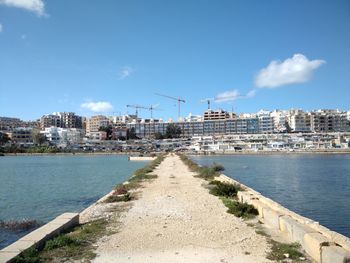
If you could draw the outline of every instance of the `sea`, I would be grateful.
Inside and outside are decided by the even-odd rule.
[[[148,162],[134,162],[128,161],[128,157],[123,155],[63,155],[61,156],[10,156],[0,157],[0,221],[7,222],[12,220],[19,221],[24,219],[31,220],[35,220],[41,225],[46,223],[63,213],[68,212],[79,212],[93,203],[113,189],[116,184],[126,181],[133,173],[137,169],[145,166]],[[34,229],[24,230],[12,230],[0,227],[0,249],[10,244]]]
[[[265,196],[270,198],[287,208],[301,215],[314,220],[334,231],[350,237],[350,154],[284,154],[262,155],[235,155],[191,156],[192,159],[202,165],[207,166],[217,163],[224,165],[225,169],[224,174],[256,190]]]

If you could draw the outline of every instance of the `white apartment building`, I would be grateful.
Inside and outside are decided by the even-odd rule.
[[[274,117],[270,116],[270,111],[260,110],[257,114],[259,126],[259,132],[262,133],[273,133],[273,118]]]
[[[48,127],[50,128],[45,128],[45,130],[44,131],[40,131],[40,133],[44,134],[49,142],[56,145],[61,144],[77,144],[81,142],[84,135],[84,130],[80,129],[72,128],[73,129],[68,129],[56,127]]]
[[[287,120],[290,128],[292,132],[309,132],[311,131],[310,126],[310,115],[301,110],[290,110],[287,116]]]
[[[274,132],[280,133],[278,132],[286,132],[287,128],[286,125],[287,121],[287,117],[288,111],[282,110],[274,110],[274,111],[270,113],[270,115],[273,119],[273,122]]]

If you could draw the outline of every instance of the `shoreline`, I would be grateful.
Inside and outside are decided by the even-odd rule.
[[[192,152],[184,153],[193,156],[217,156],[238,155],[287,155],[318,154],[325,154],[323,155],[331,154],[329,155],[338,154],[350,154],[350,149],[348,150],[342,150],[336,151],[338,150],[334,150],[326,151],[328,150],[310,151],[245,151],[229,152],[225,153],[221,152],[198,153]]]
[[[217,156],[238,155],[287,155],[320,154],[328,155],[343,154],[350,154],[350,149],[340,150],[331,150],[318,150],[296,151],[248,151],[226,152],[181,152],[191,156]],[[60,152],[56,153],[4,153],[4,155],[0,157],[11,156],[71,156],[84,156],[105,155],[122,155],[139,156],[148,157],[150,154],[143,154],[139,152],[75,152],[73,153]],[[156,152],[156,154],[166,153],[164,152]]]

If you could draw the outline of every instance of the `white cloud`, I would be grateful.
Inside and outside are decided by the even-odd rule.
[[[220,93],[215,97],[214,101],[217,103],[231,102],[236,100],[239,99],[253,98],[256,94],[256,90],[255,89],[251,90],[245,95],[240,94],[240,92],[236,89],[232,91],[227,91]]]
[[[12,7],[22,8],[35,13],[39,16],[45,16],[45,2],[44,4],[43,0],[0,0],[0,4]]]
[[[132,68],[128,66],[125,66],[121,68],[118,73],[118,76],[120,80],[124,79],[128,77],[134,72],[133,68]]]
[[[255,81],[255,85],[260,88],[276,88],[280,86],[297,83],[303,83],[308,81],[312,76],[313,71],[326,62],[323,60],[308,60],[308,58],[302,54],[295,54],[292,58],[288,58],[282,62],[280,61],[272,61],[266,68],[262,69],[256,77]]]
[[[0,34],[3,30],[3,27],[1,23],[0,26]]]
[[[250,90],[245,97],[247,98],[251,98],[255,96],[256,94],[256,90],[254,89],[252,90]]]
[[[220,93],[215,97],[214,101],[217,103],[220,103],[234,101],[241,97],[241,96],[238,90],[236,89],[237,90],[222,92],[224,93]]]
[[[99,113],[106,112],[110,112],[113,110],[113,106],[108,102],[101,101],[97,102],[88,102],[81,104],[81,108],[89,110],[93,112]]]

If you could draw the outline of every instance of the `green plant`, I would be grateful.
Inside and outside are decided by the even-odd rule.
[[[127,194],[128,192],[128,188],[123,184],[119,184],[115,189],[115,193],[116,195],[120,195]]]
[[[52,262],[57,260],[54,260],[58,258],[61,260],[58,262],[66,262],[68,258],[69,261],[90,262],[96,255],[93,251],[93,244],[101,237],[107,233],[107,226],[108,222],[104,219],[92,221],[92,222],[75,227],[73,231],[69,233],[61,235],[50,242],[50,241],[47,242],[43,251],[39,252],[39,256],[40,262]]]
[[[128,193],[122,195],[118,195],[114,193],[112,195],[108,196],[108,197],[105,201],[106,203],[121,202],[127,202],[131,200],[132,200],[132,196]]]
[[[292,243],[288,244],[286,243],[282,243],[272,240],[268,240],[271,245],[271,251],[267,254],[267,259],[274,260],[282,260],[286,259],[285,254],[288,254],[288,258],[293,260],[297,260],[301,257],[303,257],[303,254],[299,251],[300,249],[300,244],[298,243]]]
[[[237,192],[241,190],[241,188],[240,186],[236,184],[232,184],[219,181],[215,180],[213,180],[208,184],[213,186],[213,188],[211,188],[210,193],[217,196],[229,197],[233,197],[237,196]]]
[[[39,251],[34,247],[30,247],[30,248],[26,250],[16,257],[15,258],[13,262],[18,263],[38,263],[40,262]]]
[[[44,250],[48,250],[47,251],[67,246],[76,246],[80,245],[80,240],[73,238],[67,235],[60,235],[58,236],[52,240],[47,241],[45,245]]]
[[[255,207],[246,203],[241,203],[235,200],[228,198],[223,197],[222,200],[224,204],[228,209],[227,212],[233,214],[238,217],[241,217],[245,219],[249,219],[254,218],[257,214],[258,216],[258,210],[254,208]]]
[[[223,165],[219,164],[218,164],[214,162],[212,166],[212,169],[217,172],[224,171],[225,169]]]

